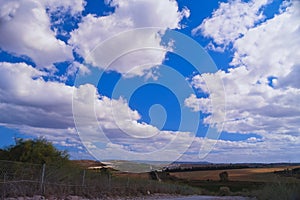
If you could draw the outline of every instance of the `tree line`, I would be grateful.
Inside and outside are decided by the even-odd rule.
[[[16,144],[0,149],[0,160],[2,160],[22,162],[38,164],[62,165],[69,163],[69,154],[65,151],[61,151],[55,148],[53,144],[45,139],[41,138],[26,140],[22,139],[16,139]]]

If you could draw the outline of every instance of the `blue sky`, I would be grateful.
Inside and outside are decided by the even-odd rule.
[[[300,92],[299,71],[300,23],[299,1],[265,0],[244,1],[240,0],[227,1],[169,0],[154,1],[150,0],[112,0],[100,1],[85,0],[45,1],[31,0],[27,1],[15,0],[10,1],[0,0],[0,146],[5,147],[14,144],[14,137],[29,138],[44,137],[53,142],[59,149],[67,149],[74,159],[90,159],[107,160],[112,159],[145,160],[232,162],[300,162],[298,153],[300,149]]]

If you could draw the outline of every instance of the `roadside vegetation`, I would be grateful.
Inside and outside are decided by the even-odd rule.
[[[17,140],[15,145],[0,150],[0,198],[2,198],[41,195],[47,198],[52,197],[64,198],[71,195],[79,196],[87,198],[102,198],[133,197],[149,195],[156,193],[162,194],[183,195],[208,195],[231,196],[245,196],[254,197],[260,200],[275,199],[300,199],[300,165],[252,164],[247,165],[243,164],[236,165],[213,165],[213,164],[190,166],[179,169],[166,170],[160,171],[154,171],[147,173],[129,173],[121,172],[105,166],[102,162],[83,160],[71,161],[67,152],[56,149],[53,144],[43,139],[34,139],[32,140]],[[94,167],[93,170],[88,167]]]
[[[41,195],[48,197],[55,196],[61,198],[71,195],[81,196],[87,198],[96,198],[134,196],[150,195],[156,193],[180,195],[201,194],[201,190],[182,183],[180,184],[169,182],[160,182],[152,179],[150,175],[143,177],[136,176],[132,174],[119,172],[109,168],[104,168],[97,170],[88,170],[89,162],[83,161],[71,161],[67,152],[58,150],[49,142],[44,139],[35,139],[33,140],[18,140],[15,145],[5,148],[0,150],[0,190],[1,198]],[[100,162],[90,161],[93,164],[103,166]]]

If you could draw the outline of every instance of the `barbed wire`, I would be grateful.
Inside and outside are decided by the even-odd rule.
[[[91,198],[97,198],[104,195],[119,194],[127,195],[138,194],[147,194],[150,187],[153,192],[163,192],[162,187],[160,187],[161,183],[147,179],[137,179],[125,177],[113,176],[109,170],[105,169],[96,171],[88,170],[84,168],[72,165],[62,165],[64,166],[16,162],[0,160],[0,198],[3,199],[10,197],[42,195],[54,195],[59,196],[74,195],[83,196]],[[170,190],[177,191],[179,189],[174,186],[165,184],[164,188],[166,192],[170,192]]]

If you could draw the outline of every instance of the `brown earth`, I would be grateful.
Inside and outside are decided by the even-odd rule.
[[[281,171],[286,169],[290,169],[299,168],[299,164],[298,166],[288,166],[264,168],[253,168],[239,169],[217,170],[195,171],[177,172],[173,172],[169,174],[171,175],[181,179],[190,180],[213,180],[215,181],[220,180],[219,175],[222,171],[227,171],[229,176],[229,180],[234,181],[246,181],[265,182],[269,180],[271,180],[269,181],[276,179],[276,175],[272,172],[279,171]]]

